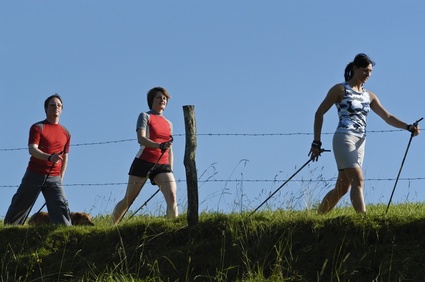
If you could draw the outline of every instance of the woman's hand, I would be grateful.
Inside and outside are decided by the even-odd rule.
[[[170,141],[166,141],[168,142],[164,142],[159,145],[159,149],[160,148],[162,152],[164,152],[170,149],[172,145],[172,142]]]
[[[419,135],[420,131],[420,129],[419,125],[411,124],[407,126],[406,129],[413,134],[412,135],[412,136],[416,136]]]
[[[312,162],[318,161],[318,159],[321,153],[321,149],[316,147],[311,147],[310,151],[308,155],[309,157],[310,155],[310,160],[314,161]]]

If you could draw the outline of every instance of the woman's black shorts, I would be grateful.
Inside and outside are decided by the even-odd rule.
[[[155,185],[157,184],[153,180],[158,174],[163,173],[172,173],[171,165],[167,164],[157,164],[155,167],[155,163],[148,162],[140,159],[136,157],[133,161],[128,174],[134,176],[143,177],[147,177],[149,173],[149,180],[150,178],[152,184]]]

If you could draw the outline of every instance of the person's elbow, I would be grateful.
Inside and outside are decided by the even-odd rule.
[[[147,140],[146,138],[142,136],[138,136],[137,141],[138,139],[138,144],[142,146],[146,146],[147,144]]]
[[[38,146],[35,144],[29,144],[28,147],[28,153],[32,156],[34,156],[36,154]]]
[[[320,121],[323,120],[324,114],[324,112],[320,109],[319,109],[316,111],[314,116],[316,121]]]

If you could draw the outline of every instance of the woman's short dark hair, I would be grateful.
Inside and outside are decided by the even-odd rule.
[[[356,56],[353,61],[349,63],[345,69],[344,75],[345,81],[347,81],[351,79],[353,74],[353,67],[355,66],[360,68],[364,68],[370,65],[374,66],[375,64],[366,54],[362,53],[361,53],[357,55]]]
[[[150,109],[152,109],[153,101],[157,92],[160,92],[167,97],[167,100],[171,98],[171,97],[168,93],[166,89],[162,87],[155,87],[148,91],[147,96],[147,100],[149,108]]]
[[[55,98],[59,99],[62,105],[62,109],[63,107],[63,103],[61,98],[59,94],[56,93],[52,95],[47,98],[44,103],[44,108],[46,112],[48,107],[48,106],[51,99]]]

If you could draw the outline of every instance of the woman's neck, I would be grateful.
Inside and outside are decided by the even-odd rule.
[[[155,109],[152,108],[151,111],[152,111],[156,114],[158,115],[162,115],[163,114],[163,110],[161,108],[159,111]]]
[[[363,91],[363,83],[359,81],[356,81],[352,79],[347,82],[348,84],[354,91],[361,92]]]

